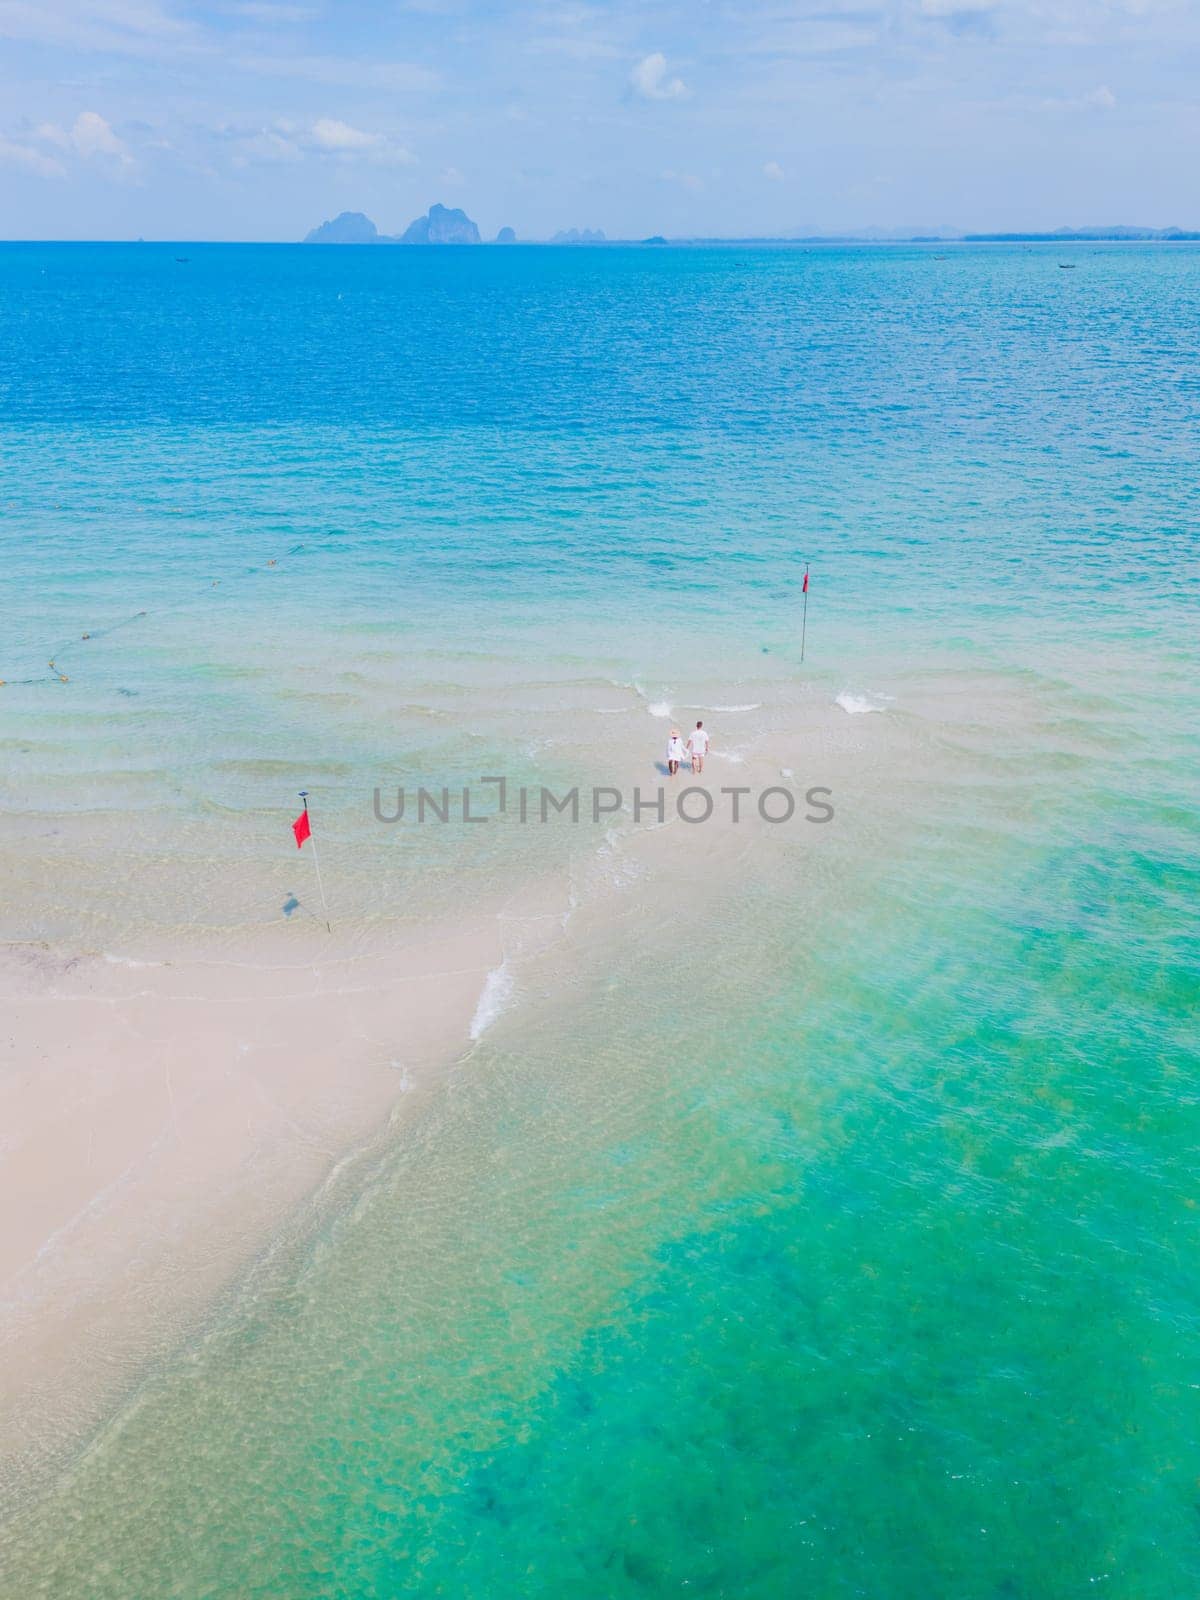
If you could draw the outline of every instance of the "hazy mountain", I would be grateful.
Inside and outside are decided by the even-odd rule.
[[[1032,232],[1014,233],[969,234],[964,236],[968,241],[987,242],[1019,242],[1160,241],[1194,241],[1200,238],[1200,233],[1173,227],[1156,229],[1125,225],[1113,225],[1070,229],[1064,228],[1045,233]]]
[[[641,242],[649,244],[726,243],[905,243],[1037,242],[1052,243],[1119,241],[1200,241],[1200,233],[1175,227],[1157,229],[1124,225],[1112,225],[1039,232],[958,233],[941,229],[915,233],[888,229],[869,229],[839,234],[789,234],[770,239],[693,238],[669,241],[657,234]],[[344,212],[312,229],[303,242],[311,244],[481,244],[478,226],[460,209],[434,204],[426,215],[415,219],[402,236],[381,235],[372,220],[361,212]],[[608,242],[603,230],[571,228],[557,232],[549,242],[556,245],[590,245]],[[511,227],[502,227],[494,239],[496,244],[516,244],[516,234]]]
[[[399,239],[401,244],[477,244],[481,242],[478,226],[460,208],[449,209],[438,203],[430,207],[428,214],[414,220]]]
[[[308,233],[304,242],[311,244],[369,244],[379,242],[379,236],[375,225],[366,215],[356,212],[343,212],[334,219],[326,221]]]

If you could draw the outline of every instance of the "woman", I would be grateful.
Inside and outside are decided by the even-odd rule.
[[[685,748],[678,729],[674,727],[670,733],[667,750],[667,762],[669,775],[674,776],[678,774],[680,764],[685,755]]]

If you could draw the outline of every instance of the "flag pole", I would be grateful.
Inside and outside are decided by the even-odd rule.
[[[328,908],[320,870],[318,853],[315,836],[311,831],[311,822],[309,828],[309,838],[313,848],[313,856],[319,890],[325,915],[327,931],[331,933],[331,928],[328,916]],[[307,818],[309,812],[307,791],[300,791],[299,796],[302,800],[305,814]]]
[[[805,660],[807,608],[809,566],[806,560],[803,585],[803,605],[801,663]]]

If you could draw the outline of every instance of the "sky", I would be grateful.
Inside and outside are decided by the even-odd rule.
[[[876,227],[901,231],[1027,229],[1103,224],[1200,226],[1200,0],[596,0],[375,0],[0,0],[0,237],[291,240],[343,210],[364,210],[385,233],[399,232],[434,201],[465,208],[489,237],[506,224],[531,240],[571,227],[603,229],[609,237],[783,235]]]

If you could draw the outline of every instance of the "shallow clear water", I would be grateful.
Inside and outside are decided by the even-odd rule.
[[[339,890],[369,940],[407,899],[423,909],[557,865],[581,847],[563,834],[425,829],[398,852],[370,820],[370,788],[386,772],[455,783],[503,762],[557,782],[595,737],[662,743],[650,704],[756,706],[710,718],[724,747],[778,737],[818,705],[853,763],[829,840],[759,836],[690,918],[672,876],[632,884],[625,917],[543,961],[470,1057],[304,1218],[205,1331],[2,1538],[13,1593],[98,1596],[725,1595],[1183,1596],[1196,1590],[1196,1095],[1195,420],[1200,257],[1181,249],[1089,249],[1069,275],[1043,250],[328,252],[238,247],[0,249],[0,394],[3,400],[3,807],[15,858],[36,838],[51,893],[8,897],[4,934],[128,945],[195,923],[222,931],[280,919],[268,856],[297,786],[314,789]],[[798,663],[799,572],[812,560],[808,661]]]

